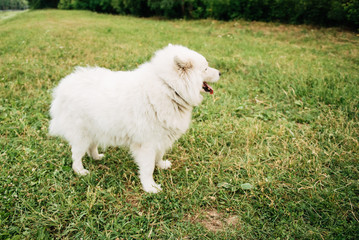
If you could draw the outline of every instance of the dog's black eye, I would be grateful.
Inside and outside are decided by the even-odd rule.
[[[205,70],[206,72],[208,68],[205,68]]]

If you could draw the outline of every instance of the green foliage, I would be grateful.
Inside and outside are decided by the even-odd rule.
[[[26,0],[1,0],[0,3],[0,10],[20,10],[27,9],[28,7],[28,1]]]
[[[111,13],[127,14],[131,14],[137,16],[150,16],[149,12],[148,7],[145,0],[87,0],[60,0],[58,6],[59,9],[88,9],[93,11]]]
[[[61,9],[88,9],[93,11],[122,14],[129,14],[142,17],[155,16],[162,16],[166,18],[188,18],[192,19],[211,18],[225,20],[241,19],[263,21],[278,21],[287,23],[302,24],[314,24],[327,26],[338,25],[346,25],[350,27],[359,27],[359,0],[254,0],[153,0],[52,0],[48,1],[42,0],[30,0],[30,7],[35,8],[57,7]]]
[[[73,0],[60,0],[58,4],[58,8],[61,9],[73,9],[74,7],[72,1]]]
[[[32,9],[36,9],[51,8],[57,8],[57,6],[59,2],[59,0],[28,0],[29,4],[29,5]]]
[[[355,0],[317,0],[250,0],[146,0],[136,0],[132,1],[126,0],[60,0],[58,7],[62,9],[89,9],[93,11],[115,13],[130,14],[138,16],[163,16],[167,18],[190,18],[194,19],[205,18],[211,18],[225,20],[230,20],[242,18],[248,20],[271,21],[277,21],[300,24],[305,23],[309,24],[330,25],[347,25],[353,27],[359,27],[359,1]]]
[[[177,1],[171,0],[148,0],[147,3],[153,15],[159,16],[163,16],[167,18],[182,18],[180,17],[195,19],[204,18],[206,15],[206,4],[204,0],[181,0]]]
[[[184,15],[183,9],[184,5],[184,1],[164,0],[148,0],[148,5],[155,15],[160,16],[164,16],[170,18],[183,17]]]
[[[357,26],[359,26],[359,1],[357,0],[348,0],[343,4],[346,14],[347,18],[349,21]]]

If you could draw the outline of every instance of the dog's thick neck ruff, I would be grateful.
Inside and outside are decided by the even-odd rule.
[[[178,91],[169,84],[162,78],[160,76],[160,78],[162,82],[170,91],[174,93],[175,94],[171,96],[172,102],[175,103],[180,111],[187,110],[192,110],[192,105],[186,100],[181,95]]]

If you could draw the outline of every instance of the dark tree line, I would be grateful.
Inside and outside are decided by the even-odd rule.
[[[304,23],[328,26],[339,25],[343,25],[359,28],[359,0],[29,0],[31,8],[50,8],[71,9],[86,9],[98,12],[102,12],[118,14],[129,14],[143,17],[154,16],[162,16],[168,18],[185,18],[189,19],[212,18],[222,20],[230,20],[242,18],[247,20],[270,21],[278,21],[286,23],[300,24]]]
[[[26,0],[0,0],[0,10],[20,10],[27,9],[28,7],[28,1]]]

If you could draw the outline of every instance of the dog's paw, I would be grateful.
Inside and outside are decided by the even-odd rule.
[[[106,155],[102,154],[98,154],[97,156],[93,156],[93,159],[96,160],[100,160]]]
[[[73,169],[75,173],[81,176],[84,176],[89,174],[90,172],[88,170],[84,169]]]
[[[162,160],[158,162],[157,166],[161,169],[167,169],[171,168],[172,163],[168,160]]]
[[[143,184],[143,188],[145,192],[152,193],[157,193],[161,191],[162,189],[160,184],[157,184],[153,182],[154,183],[148,184]]]

